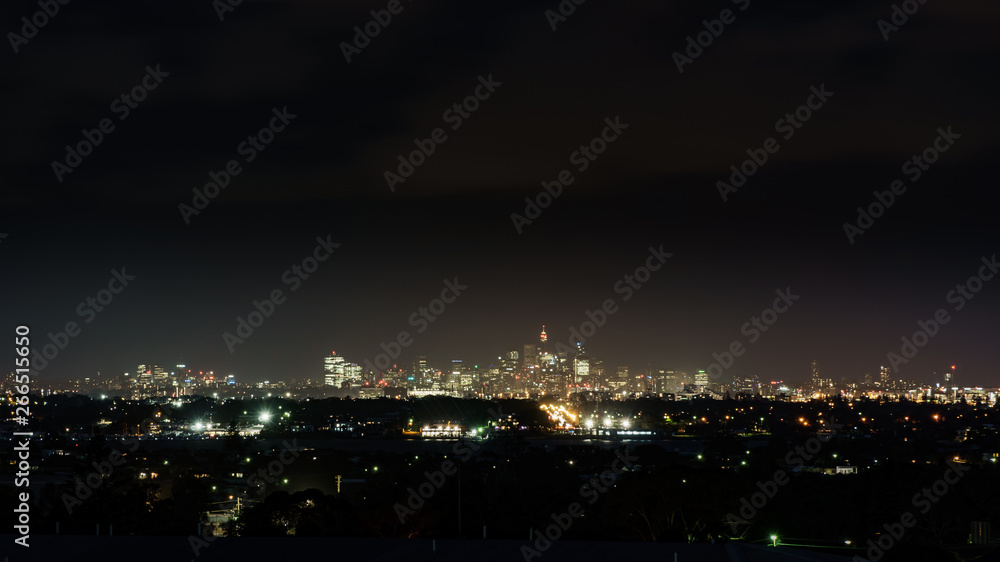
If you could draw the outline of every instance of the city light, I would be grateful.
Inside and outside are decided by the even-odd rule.
[[[567,410],[565,406],[552,404],[543,404],[539,406],[548,416],[550,420],[554,422],[558,428],[570,428],[576,426],[578,416]]]

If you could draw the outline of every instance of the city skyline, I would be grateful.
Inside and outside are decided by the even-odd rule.
[[[64,379],[59,382],[88,380],[97,389],[113,380],[129,380],[141,387],[150,385],[162,388],[197,386],[199,381],[233,385],[256,385],[262,383],[273,385],[296,385],[334,387],[357,388],[361,386],[397,386],[413,388],[439,388],[420,379],[420,372],[446,377],[457,367],[477,377],[472,386],[465,384],[464,389],[481,394],[489,373],[515,366],[518,374],[535,374],[541,382],[548,372],[570,385],[585,383],[588,389],[595,383],[615,379],[615,372],[624,370],[629,378],[626,386],[634,384],[636,377],[662,377],[665,372],[677,379],[675,383],[703,387],[710,382],[716,388],[738,388],[737,381],[754,379],[763,384],[785,384],[789,389],[826,388],[829,394],[852,388],[893,385],[893,391],[903,390],[894,383],[906,381],[916,390],[920,388],[983,388],[982,385],[968,384],[956,364],[942,366],[940,370],[925,374],[902,373],[885,364],[849,376],[827,372],[815,358],[806,366],[807,374],[800,377],[769,376],[759,373],[744,373],[728,367],[738,359],[730,353],[715,354],[707,369],[687,369],[669,365],[642,365],[617,362],[605,362],[602,356],[589,351],[581,344],[568,352],[559,350],[562,342],[547,342],[544,324],[541,340],[508,350],[488,361],[479,361],[456,358],[446,359],[415,355],[400,355],[384,369],[366,358],[359,364],[355,357],[338,353],[335,349],[321,359],[322,364],[316,371],[300,376],[273,376],[249,380],[230,371],[222,370],[217,374],[206,365],[167,362],[139,364],[136,368],[125,372],[106,371],[95,375]],[[585,364],[581,372],[577,364],[581,358]],[[579,390],[555,393],[568,395]],[[383,351],[381,359],[389,356]]]
[[[602,334],[613,333],[622,342],[621,328],[615,330],[616,315],[608,315],[605,324],[592,330],[590,338],[583,336],[579,328],[587,323],[594,324],[586,314],[595,312],[588,308],[579,318],[580,322],[568,328],[551,330],[554,345],[569,351],[582,338],[593,354],[595,349],[601,350],[600,356],[612,364],[630,365],[639,370],[650,368],[672,368],[683,371],[695,372],[717,362],[715,356],[719,354],[725,354],[731,342],[741,340],[747,344],[742,356],[734,357],[730,367],[725,369],[724,378],[731,379],[733,375],[757,375],[762,377],[794,382],[809,380],[808,362],[818,358],[823,365],[834,365],[825,369],[835,380],[860,378],[867,372],[875,372],[880,366],[896,363],[893,367],[915,380],[937,380],[935,375],[944,371],[951,365],[961,365],[962,380],[973,386],[988,386],[995,372],[989,361],[969,362],[956,359],[955,355],[932,345],[926,350],[921,346],[912,346],[917,352],[911,359],[902,353],[903,347],[902,338],[913,342],[913,332],[899,338],[899,342],[882,356],[870,355],[866,364],[860,361],[846,362],[834,355],[799,350],[797,355],[804,359],[796,365],[787,359],[775,362],[776,367],[772,367],[767,359],[753,356],[760,348],[774,350],[776,346],[765,346],[758,342],[776,339],[775,333],[790,321],[775,316],[773,328],[761,319],[759,313],[751,315],[733,332],[731,341],[720,343],[701,363],[689,356],[681,359],[658,359],[663,355],[654,353],[655,344],[645,349],[640,348],[625,334],[626,348],[632,353],[617,352],[613,346],[602,345]],[[353,350],[349,352],[352,360],[362,365],[367,373],[383,370],[372,362],[382,356],[388,357],[386,350],[394,347],[399,350],[390,365],[406,366],[415,356],[422,355],[432,358],[432,362],[443,364],[455,358],[488,365],[510,349],[519,349],[523,346],[510,337],[506,345],[484,352],[485,345],[469,346],[478,353],[466,353],[456,347],[450,350],[440,343],[441,336],[429,340],[438,344],[429,348],[435,351],[424,352],[417,342],[408,346],[398,345],[394,338],[389,337],[377,343],[367,342],[358,344],[358,338],[351,338],[358,350],[373,350],[365,357]],[[306,363],[316,363],[301,356],[298,361],[277,355],[271,357],[272,362],[292,366],[281,368],[256,367],[241,360],[235,354],[252,354],[255,346],[250,345],[243,349],[235,345],[233,354],[208,353],[206,357],[190,354],[179,354],[177,361],[209,365],[218,370],[229,373],[239,373],[244,380],[261,381],[267,379],[300,379],[316,376],[316,368]],[[78,344],[76,335],[70,337],[64,328],[53,337],[45,337],[32,352],[36,357],[33,367],[41,364],[46,366],[38,380],[45,381],[50,377],[63,379],[88,377],[99,371],[114,372],[115,365],[109,362],[91,359],[92,371],[73,370],[74,366],[68,366],[65,357],[85,346]],[[418,337],[417,330],[429,328],[431,324],[413,314],[406,325],[412,333],[409,342]],[[928,341],[934,344],[957,339],[941,337],[953,328],[943,323]],[[52,359],[38,359],[44,345],[50,345],[50,350],[58,350],[58,354]],[[150,357],[162,357],[162,353],[156,351],[154,346],[147,343],[144,347],[151,350],[143,356]],[[439,329],[446,324],[447,309],[439,319],[432,320]],[[81,332],[86,324],[87,317],[80,315],[74,320],[84,319],[77,323]],[[920,319],[923,324],[914,323],[914,332],[923,331],[922,326],[927,326],[927,320]],[[444,337],[457,330],[453,322],[446,330]],[[239,317],[230,329],[235,334],[239,326]],[[225,337],[221,337],[219,347],[226,348],[227,344]],[[964,366],[970,364],[979,366],[979,371]],[[259,342],[264,337],[258,336],[254,343]],[[785,352],[771,351],[772,355]],[[125,365],[136,364],[126,360]],[[113,302],[107,305],[109,309],[114,306]],[[636,357],[648,359],[636,361]],[[97,314],[91,313],[92,318],[96,318]],[[337,345],[341,349],[345,349],[343,345]],[[788,315],[795,313],[790,309]],[[413,323],[415,318],[420,324]]]

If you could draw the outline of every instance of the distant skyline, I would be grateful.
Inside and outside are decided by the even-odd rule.
[[[124,371],[99,369],[103,376],[116,376],[123,373],[136,374],[136,367],[141,364],[160,366],[168,372],[177,371],[176,367],[182,364],[195,372],[214,370],[217,377],[225,378],[229,374],[235,374],[239,383],[289,381],[293,378],[299,381],[309,378],[320,382],[323,378],[322,358],[335,352],[351,363],[358,363],[364,368],[366,363],[375,361],[372,357],[361,358],[351,354],[349,350],[340,349],[327,352],[315,359],[316,367],[309,372],[278,374],[262,374],[249,380],[246,375],[225,368],[227,361],[223,360],[221,365],[193,363],[183,357],[172,360],[139,360],[127,366]],[[403,352],[398,355],[390,368],[401,368],[409,371],[415,358],[420,355],[426,357],[428,366],[443,370],[449,368],[452,360],[462,360],[465,367],[499,365],[499,357],[509,351],[516,351],[523,361],[524,345],[539,345],[538,338],[511,347],[489,358],[466,357],[457,352],[450,355],[429,356],[417,350],[411,353]],[[709,363],[697,364],[691,361],[681,361],[658,364],[639,363],[626,361],[607,361],[604,356],[588,347],[586,356],[604,361],[605,371],[614,373],[621,366],[628,367],[630,374],[644,374],[649,369],[664,369],[684,372],[692,378],[701,369],[706,369],[712,362],[725,361],[722,357],[726,350],[715,351]],[[800,372],[782,376],[768,376],[767,372],[748,372],[735,367],[741,362],[741,358],[733,358],[732,367],[723,370],[723,374],[717,382],[731,382],[734,376],[745,376],[756,375],[764,382],[776,380],[795,385],[807,383],[811,376],[812,361],[802,365]],[[948,365],[942,365],[933,371],[918,374],[905,367],[902,372],[896,372],[893,376],[930,384],[939,383],[944,386],[944,373],[950,371],[956,374],[952,384],[963,386],[984,386],[963,382],[968,374],[955,363]],[[866,372],[876,381],[879,377],[880,366],[890,366],[888,361],[856,373],[833,373],[828,371],[822,362],[816,360],[821,378],[833,378],[836,384],[842,379],[861,380]],[[555,354],[556,342],[549,338],[549,350]],[[92,376],[93,373],[78,376]]]

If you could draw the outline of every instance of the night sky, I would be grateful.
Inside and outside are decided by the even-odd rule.
[[[82,329],[39,375],[39,381],[134,371],[136,363],[187,364],[251,380],[317,377],[330,350],[360,364],[405,329],[414,339],[397,360],[406,365],[419,353],[440,367],[454,358],[481,365],[535,340],[543,323],[552,341],[562,341],[608,298],[620,307],[586,342],[589,352],[614,366],[703,369],[736,339],[748,348],[726,373],[759,374],[763,380],[805,381],[814,358],[825,376],[856,378],[877,368],[942,307],[950,319],[899,372],[925,382],[955,363],[959,385],[998,386],[1000,279],[987,282],[959,311],[947,295],[1000,249],[998,234],[996,68],[1000,6],[969,0],[929,0],[885,39],[877,21],[893,16],[891,1],[584,2],[553,29],[545,10],[559,10],[557,2],[401,2],[388,24],[347,62],[344,47],[389,2],[245,1],[220,16],[211,2],[69,2],[15,52],[7,35],[2,82],[6,124],[1,153],[3,190],[0,249],[5,328],[29,324],[37,347],[72,320]],[[287,300],[231,354],[222,336],[276,288]],[[447,138],[404,181],[389,188],[384,174],[439,128]],[[455,279],[469,287],[422,333],[407,319]],[[778,288],[801,296],[755,343],[740,328],[772,304]],[[771,137],[779,146],[745,184],[722,198],[718,185]],[[659,247],[672,255],[626,302],[614,286]],[[341,245],[293,290],[282,276],[326,237]],[[865,232],[850,239],[844,228],[898,180],[905,189]],[[574,180],[528,225],[512,221],[564,169]],[[105,287],[120,269],[135,277],[99,314],[81,316],[77,307]],[[180,212],[231,159],[241,168],[197,215]],[[70,173],[52,169],[103,120],[114,127]],[[676,53],[728,9],[731,22],[679,71]],[[580,149],[617,117],[627,127],[581,172]],[[17,33],[39,7],[35,2],[5,2],[0,9],[5,33]],[[272,123],[276,111],[294,115],[248,163],[247,137]],[[925,171],[910,163],[949,129],[954,135]],[[814,105],[798,129],[778,122],[811,99]],[[452,106],[475,93],[482,96],[460,122]],[[150,87],[131,108],[120,99],[145,81]],[[833,92],[821,103],[813,92]]]

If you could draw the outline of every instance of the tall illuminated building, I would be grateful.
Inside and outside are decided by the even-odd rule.
[[[147,364],[141,364],[137,366],[137,383],[144,385],[156,385],[165,386],[169,384],[170,380],[170,374],[164,368],[159,365]]]
[[[413,361],[410,374],[407,378],[408,386],[429,388],[433,386],[433,381],[428,375],[427,361],[425,356],[416,356]]]
[[[493,392],[509,392],[517,385],[516,381],[520,381],[520,376],[524,370],[521,363],[518,350],[507,351],[500,359],[500,384]]]
[[[340,389],[347,380],[345,369],[345,361],[343,357],[337,355],[334,350],[330,356],[324,357],[324,381],[326,386],[331,386]]]
[[[543,325],[537,344],[525,344],[522,356],[524,366],[530,369],[541,364],[542,358],[541,356],[545,354],[547,347],[548,338],[545,330],[545,326]]]
[[[459,390],[462,384],[461,380],[464,369],[464,365],[463,361],[459,359],[451,360],[451,367],[447,381],[447,389],[452,390]]]
[[[581,383],[586,382],[590,374],[590,361],[582,344],[583,343],[577,342],[577,352],[573,363],[574,379],[574,383]]]
[[[524,344],[523,362],[523,366],[528,367],[534,366],[538,364],[538,356],[539,354],[537,345],[532,344]]]
[[[589,363],[589,372],[595,388],[609,388],[611,385],[604,368],[603,360],[596,357],[591,357]]]
[[[363,383],[362,379],[363,369],[358,363],[350,363],[344,362],[343,369],[344,379],[352,386],[359,386]]]
[[[709,382],[709,377],[705,370],[699,370],[695,375],[695,386],[698,392],[705,392],[708,386]]]
[[[574,361],[574,383],[583,383],[587,381],[590,375],[590,370],[589,359],[585,358],[576,358]]]
[[[616,372],[612,385],[613,389],[617,390],[623,388],[628,384],[629,380],[629,370],[628,366],[618,366]]]
[[[136,374],[136,383],[140,385],[152,385],[152,366],[148,366],[144,364],[137,365]]]
[[[654,392],[674,392],[676,388],[678,376],[677,372],[672,370],[654,369],[651,373],[652,384]]]

